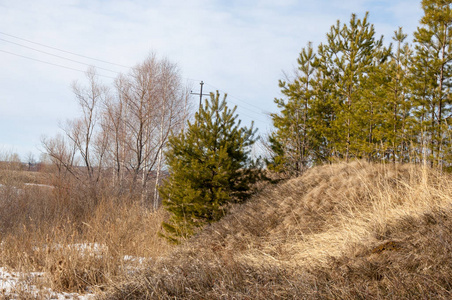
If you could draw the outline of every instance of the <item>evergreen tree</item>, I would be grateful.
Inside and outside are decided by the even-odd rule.
[[[414,159],[416,163],[423,159],[428,159],[433,162],[432,157],[428,157],[427,149],[431,150],[433,145],[432,140],[432,134],[434,126],[434,113],[432,96],[434,93],[434,88],[435,84],[434,79],[434,72],[432,66],[433,55],[426,49],[417,44],[415,46],[415,54],[412,58],[410,66],[410,79],[411,100],[413,107],[413,115],[416,121],[415,122],[413,128],[415,135],[412,140],[414,144],[415,151],[413,160]]]
[[[394,33],[393,40],[396,42],[395,51],[390,53],[389,59],[383,63],[375,67],[369,77],[369,87],[366,88],[367,92],[376,96],[375,102],[379,109],[378,116],[376,120],[375,134],[376,138],[374,142],[376,147],[380,146],[380,151],[375,159],[383,159],[394,163],[397,161],[403,162],[408,160],[410,142],[409,141],[409,129],[411,125],[411,106],[408,87],[409,79],[409,71],[412,52],[408,44],[404,43],[407,35],[403,33],[402,28]]]
[[[335,126],[337,118],[334,93],[335,89],[335,85],[330,74],[321,70],[317,59],[313,66],[316,68],[315,77],[312,83],[312,101],[310,113],[311,150],[314,164],[319,164],[331,161],[336,155],[335,146],[340,143],[340,136],[337,135]]]
[[[315,55],[311,44],[309,43],[307,47],[302,49],[298,59],[298,73],[296,78],[290,83],[280,80],[279,85],[283,94],[287,97],[287,100],[283,99],[275,99],[275,102],[281,110],[280,114],[271,114],[273,124],[276,129],[269,138],[270,146],[273,151],[273,157],[267,163],[270,169],[277,171],[283,171],[291,175],[298,176],[305,170],[312,160],[312,147],[311,134],[310,113],[312,98],[312,82],[315,69],[313,65]]]
[[[396,42],[396,51],[391,54],[391,59],[388,64],[389,68],[387,72],[389,80],[386,87],[388,93],[387,110],[389,113],[387,118],[389,131],[388,134],[388,143],[390,146],[393,164],[398,160],[401,162],[409,162],[409,151],[411,135],[410,130],[413,124],[412,111],[412,104],[409,98],[410,94],[409,87],[410,75],[409,71],[412,55],[412,50],[409,45],[405,42],[407,35],[403,33],[402,28],[399,28],[399,30],[394,32],[393,40]]]
[[[368,124],[369,116],[373,114],[372,104],[365,101],[369,98],[362,97],[364,84],[374,64],[376,59],[383,60],[385,54],[381,51],[382,39],[375,40],[375,27],[367,22],[368,13],[361,21],[353,14],[348,25],[343,25],[338,21],[336,25],[331,27],[330,31],[327,35],[327,43],[319,45],[319,67],[327,76],[334,88],[331,95],[334,100],[336,118],[332,126],[338,139],[333,147],[336,155],[347,160],[352,157],[361,157],[363,153],[363,145],[368,139],[372,140],[372,124]]]
[[[421,20],[421,27],[414,33],[416,46],[416,58],[415,63],[424,67],[421,72],[423,71],[424,87],[421,82],[417,85],[416,93],[418,96],[418,102],[422,108],[419,114],[422,119],[423,126],[428,133],[426,137],[429,139],[430,149],[430,161],[432,165],[443,166],[445,141],[451,139],[448,136],[449,127],[447,121],[452,99],[450,93],[452,69],[452,17],[451,0],[422,0],[421,4],[424,11],[424,15]]]
[[[197,228],[220,219],[226,212],[229,204],[242,202],[252,194],[251,185],[256,182],[259,172],[255,162],[250,157],[250,147],[255,141],[253,128],[240,127],[240,121],[237,122],[236,108],[230,110],[226,104],[226,94],[221,102],[219,92],[215,94],[211,93],[210,101],[206,101],[197,114],[193,123],[188,122],[188,127],[178,135],[169,138],[169,149],[166,153],[167,164],[169,169],[169,176],[160,189],[163,200],[163,205],[171,214],[169,222],[162,225],[165,231],[163,235],[171,241],[178,242],[183,238],[191,236]]]
[[[369,161],[373,161],[381,159],[386,154],[385,147],[388,132],[387,123],[385,119],[385,114],[386,110],[385,103],[387,102],[384,84],[388,79],[383,73],[383,69],[386,64],[382,64],[375,62],[369,69],[368,77],[360,84],[360,97],[355,106],[356,117],[355,122],[356,126],[362,130],[362,132],[355,143],[354,148],[358,150],[358,154],[354,157],[365,157]]]
[[[280,81],[280,87],[285,98],[274,100],[281,110],[279,114],[272,114],[273,123],[276,129],[269,139],[274,154],[268,166],[278,170],[292,170],[291,175],[298,175],[299,171],[312,164],[339,159],[361,158],[395,162],[429,162],[430,166],[452,169],[452,27],[452,0],[422,0],[423,16],[420,26],[414,34],[414,48],[405,42],[407,35],[400,29],[394,34],[395,49],[383,47],[383,37],[376,40],[374,26],[367,22],[368,14],[361,20],[353,14],[348,24],[341,24],[339,20],[328,33],[326,42],[320,45],[315,55],[310,45],[300,53],[299,64],[300,74],[291,82]]]

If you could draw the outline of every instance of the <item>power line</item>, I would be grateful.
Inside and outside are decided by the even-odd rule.
[[[0,38],[0,40],[5,42],[9,43],[35,51],[42,53],[62,59],[77,63],[82,64],[88,66],[92,66],[92,65],[82,62],[68,58],[54,54],[37,49],[30,47],[17,43]],[[96,66],[94,66],[98,69],[110,72],[117,74],[119,74],[119,72],[112,70]]]
[[[242,112],[241,111],[240,115],[246,116],[253,120],[254,121],[256,121],[267,124],[269,122],[265,121],[264,121],[258,118],[253,117]]]
[[[255,111],[242,106],[235,102],[228,99],[228,102],[233,104],[237,106],[238,110],[242,110],[244,109],[249,111],[257,115],[261,116],[262,114],[261,112],[257,112]],[[247,117],[253,120],[263,123],[268,123],[268,122],[255,117],[256,116],[251,116],[242,112],[239,113],[239,114]],[[212,87],[215,88],[215,87],[209,84],[205,83],[202,83]],[[225,92],[218,89],[217,90],[222,92],[225,93]],[[200,94],[195,94],[198,95]],[[229,97],[229,94],[228,95]]]
[[[103,60],[83,55],[61,49],[43,44],[35,42],[13,35],[4,32],[0,32],[0,34],[1,34],[20,40],[37,45],[51,49],[59,51],[73,55],[97,61],[104,63],[118,66],[130,69],[131,67]]]
[[[127,66],[120,64],[91,57],[80,54],[70,51],[65,50],[51,46],[45,45],[46,44],[36,42],[26,39],[13,35],[4,32],[0,32],[0,34],[33,44],[59,51],[66,53],[84,58],[122,67],[125,68],[131,69],[134,67]],[[10,43],[36,51],[70,61],[91,66],[91,65],[64,57],[54,54],[50,53],[30,47],[17,43],[0,38],[0,40]],[[112,70],[95,66],[98,69],[100,69],[118,74],[121,73]],[[190,81],[196,81],[198,82],[202,80],[186,77],[181,77]],[[69,69],[73,68],[62,66],[64,68]],[[18,56],[21,56],[17,54],[9,53]],[[81,71],[79,70],[73,69],[76,71]],[[57,65],[56,63],[52,65]],[[110,78],[112,77],[104,76]],[[38,61],[40,60],[35,60]],[[43,62],[46,63],[48,62]],[[53,63],[48,63],[51,64]]]
[[[54,63],[22,55],[3,50],[0,49],[0,52],[19,57],[38,62],[58,67],[82,73],[86,73],[86,71]],[[266,121],[264,121],[255,117],[253,117],[242,112],[240,114],[248,117],[254,120],[264,123],[266,123]],[[114,77],[98,74],[98,76],[112,79],[116,79]],[[239,109],[246,109],[248,108],[242,107],[244,106],[241,107],[236,103],[232,101],[228,101],[233,104],[237,105]],[[248,109],[248,110],[256,114],[261,114],[259,113]],[[184,78],[188,80],[197,81],[194,79],[188,78]],[[96,68],[103,69],[96,66],[95,65]],[[24,47],[29,48],[31,47],[24,46]],[[119,72],[115,72],[115,73],[120,74]],[[35,50],[41,52],[43,51],[37,50]],[[208,94],[202,94],[203,96]],[[0,38],[0,40],[4,40],[2,39]],[[213,87],[213,86],[209,84],[209,85]],[[52,55],[55,56],[57,55]],[[64,57],[59,57],[62,58]]]
[[[83,55],[73,52],[50,46],[40,43],[36,42],[13,35],[0,31],[0,34],[13,38],[37,45],[62,52],[84,58],[104,63],[118,66],[126,68],[131,69],[131,67],[107,61]],[[83,73],[85,73],[85,71],[70,67],[37,59],[3,50],[0,50],[1,52],[20,57],[42,63],[58,67]],[[68,58],[27,46],[7,40],[0,38],[0,40],[9,43],[49,55],[62,59],[73,62],[89,66],[93,66],[92,65]],[[240,105],[240,109],[244,109],[261,116],[263,112],[260,107],[256,106],[245,101],[232,95],[228,94],[230,97],[250,106],[256,108],[260,111],[256,112],[255,110],[241,106]],[[94,66],[95,68],[117,74],[120,74],[120,72],[96,66]],[[256,120],[263,123],[267,122],[250,116],[244,113],[240,113],[243,115]],[[223,90],[219,89],[214,86],[210,84],[204,83],[210,86],[219,91],[225,93]],[[106,78],[115,79],[114,77],[102,75],[97,75]],[[195,81],[200,81],[195,79],[184,77],[186,80]],[[239,107],[239,105],[230,100],[228,101],[232,103]]]
[[[229,99],[228,101],[233,104],[237,105],[241,109],[243,109],[260,116],[265,113],[259,108],[258,107],[248,103],[223,91],[210,84],[205,83],[208,85],[224,93],[228,94],[229,97],[232,98],[236,99],[244,103],[257,108],[260,110],[258,111],[245,107],[242,105],[239,106],[239,104]],[[260,120],[262,122],[266,122],[261,120]],[[244,115],[246,114],[241,113]]]
[[[70,67],[55,63],[45,61],[27,56],[15,53],[0,49],[0,52],[6,53],[12,55],[23,58],[50,65],[59,67],[79,72],[86,73],[86,71]],[[91,65],[81,62],[53,54],[26,46],[20,44],[5,40],[0,38],[0,40],[12,43],[32,50],[63,59],[74,62],[89,66],[93,66],[97,69],[103,70],[118,74],[121,74],[121,72],[118,72],[93,65]],[[181,77],[186,80],[193,81],[199,81],[199,80],[191,78],[185,77]],[[98,76],[104,77],[106,78],[115,79],[114,77],[103,75],[98,74]]]
[[[27,59],[51,65],[75,71],[83,73],[86,73],[86,71],[81,70],[65,66],[58,64],[53,63],[37,59],[22,55],[17,54],[3,50],[0,49],[0,53],[1,52]],[[98,76],[104,77],[106,78],[115,79],[115,77],[112,77],[98,74]]]
[[[227,100],[231,103],[235,104],[236,105],[242,109],[247,110],[247,111],[259,116],[265,115],[266,114],[262,111],[258,112],[251,109],[245,107],[236,102],[231,100],[232,99]],[[231,98],[233,98],[232,96]]]
[[[266,121],[259,119],[261,118],[256,118],[255,116],[251,116],[242,112],[240,114],[248,117],[254,120],[256,120],[263,123],[267,123]],[[246,109],[245,107],[241,106],[237,103],[229,99],[228,101],[233,104],[236,105],[239,110]],[[249,110],[252,112],[260,116],[263,114],[259,113]]]
[[[244,100],[242,100],[238,98],[233,96],[228,93],[229,96],[238,100],[239,101],[244,103],[250,106],[260,110],[261,111],[262,111],[261,108],[255,105],[249,103]],[[224,93],[226,93],[226,92],[210,84],[206,83],[206,85],[208,85]]]

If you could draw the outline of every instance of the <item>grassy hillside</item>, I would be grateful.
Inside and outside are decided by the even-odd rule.
[[[155,261],[146,272],[128,278],[108,291],[106,299],[265,299],[290,298],[323,299],[375,299],[452,298],[452,187],[450,177],[409,165],[374,165],[362,162],[328,165],[311,169],[305,175],[268,188],[247,203],[236,207],[227,217],[212,225],[168,255]]]

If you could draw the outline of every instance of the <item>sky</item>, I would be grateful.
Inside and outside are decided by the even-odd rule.
[[[325,40],[326,33],[337,20],[347,24],[353,12],[361,19],[368,10],[370,23],[375,25],[377,36],[384,35],[385,43],[390,43],[394,31],[401,26],[411,39],[422,15],[420,0],[242,0],[67,0],[0,0],[0,153],[18,153],[24,161],[31,154],[38,159],[42,150],[41,139],[61,133],[61,125],[80,114],[71,86],[74,81],[83,83],[85,71],[91,66],[97,67],[100,78],[106,85],[112,86],[113,79],[121,73],[128,73],[133,66],[141,62],[151,53],[177,64],[184,81],[195,93],[199,93],[200,81],[205,83],[203,93],[215,92],[228,93],[228,106],[235,106],[243,125],[249,126],[253,120],[260,136],[264,136],[273,129],[269,115],[278,111],[273,99],[281,97],[278,80],[295,73],[297,56],[310,41],[315,48]],[[199,96],[192,96],[193,103],[197,103]]]

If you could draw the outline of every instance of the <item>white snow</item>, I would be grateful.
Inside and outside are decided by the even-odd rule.
[[[11,299],[22,299],[21,295],[30,295],[34,298],[43,299],[72,299],[87,300],[94,299],[95,295],[93,294],[84,294],[56,292],[48,288],[42,287],[39,283],[46,274],[42,272],[32,272],[26,273],[16,272],[12,272],[0,266],[0,299],[6,298]],[[62,248],[74,249],[83,255],[99,255],[101,256],[108,252],[108,247],[105,245],[97,243],[74,243],[76,244],[65,245],[57,244],[51,245],[52,249],[64,249]],[[150,258],[136,257],[127,255],[122,258],[125,263],[125,268],[126,272],[131,273],[138,271],[150,260]],[[38,250],[37,246],[34,250]]]
[[[54,186],[45,184],[44,184],[28,183],[23,184],[26,186],[33,186],[47,188],[52,189],[56,188]]]
[[[26,294],[31,295],[34,297],[46,297],[43,299],[57,299],[59,300],[70,299],[87,300],[94,299],[94,294],[85,294],[83,295],[75,293],[61,293],[55,292],[47,288],[39,288],[33,283],[39,279],[39,278],[44,276],[44,273],[36,272],[24,273],[14,272],[10,272],[0,266],[0,297],[4,297],[10,299],[20,299],[22,295]]]

